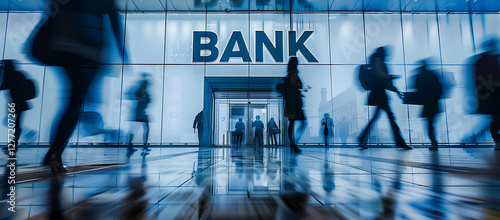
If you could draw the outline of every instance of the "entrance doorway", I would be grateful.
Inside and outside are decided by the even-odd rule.
[[[283,135],[282,129],[284,128],[283,107],[283,103],[282,99],[278,97],[273,97],[269,92],[253,92],[248,99],[241,99],[241,92],[226,92],[221,93],[215,92],[214,109],[213,121],[214,121],[213,145],[222,146],[227,146],[236,145],[235,127],[240,118],[245,123],[245,130],[242,141],[242,145],[255,145],[255,128],[251,126],[258,116],[264,125],[263,140],[263,145],[270,145],[270,141],[271,136],[268,129],[268,122],[273,118],[276,124],[281,131],[276,137],[279,146],[283,143]]]

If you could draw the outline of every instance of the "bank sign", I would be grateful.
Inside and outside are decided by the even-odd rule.
[[[296,56],[299,51],[305,58],[309,62],[318,62],[318,61],[311,51],[306,47],[305,43],[309,37],[313,34],[313,31],[304,31],[297,39],[297,35],[296,31],[288,31],[288,53],[286,57],[284,56],[283,31],[275,31],[275,43],[274,45],[264,31],[255,31],[255,55],[254,53],[255,61],[252,60],[247,46],[242,35],[241,31],[233,31],[230,37],[221,54],[219,62],[223,63],[228,62],[230,58],[240,58],[245,62],[263,62],[264,52],[264,47],[266,47],[275,62],[282,63],[287,57]],[[215,62],[219,57],[222,47],[218,46],[218,37],[215,32],[207,31],[193,31],[193,53],[192,62]],[[236,45],[239,50],[234,50]]]

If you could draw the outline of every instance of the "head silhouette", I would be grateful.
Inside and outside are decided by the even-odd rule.
[[[494,52],[497,48],[498,43],[496,38],[494,37],[489,37],[489,38],[483,41],[481,45],[481,46],[485,51],[490,52]]]
[[[256,117],[256,120],[260,120],[260,116],[258,114]]]
[[[330,117],[329,113],[325,113],[324,116],[325,118],[329,118]]]
[[[290,57],[287,67],[287,72],[289,73],[293,71],[297,70],[298,62],[298,61],[297,57]]]
[[[270,121],[274,121],[274,117],[272,117],[271,116]]]
[[[14,68],[12,60],[4,60],[4,66],[6,70],[14,70]]]
[[[242,122],[242,118],[239,118],[239,122]]]
[[[387,47],[383,46],[378,48],[377,48],[374,54],[375,57],[381,57],[383,58],[387,56]]]

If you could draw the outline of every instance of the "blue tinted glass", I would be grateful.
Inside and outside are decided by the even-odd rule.
[[[203,100],[204,70],[204,66],[200,65],[167,65],[165,69],[163,116],[163,128],[162,143],[198,143],[197,135],[193,131],[193,124],[195,117],[202,109]]]

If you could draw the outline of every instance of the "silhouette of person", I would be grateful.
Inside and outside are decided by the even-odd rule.
[[[412,149],[412,147],[408,146],[401,135],[401,131],[395,121],[395,118],[389,106],[389,100],[385,91],[386,89],[397,93],[402,97],[402,95],[392,83],[392,80],[396,78],[395,76],[389,75],[387,66],[385,60],[387,56],[387,52],[385,47],[378,47],[376,51],[370,58],[371,71],[370,71],[372,83],[372,89],[369,96],[368,105],[376,106],[376,112],[362,133],[362,135],[358,138],[360,147],[367,149],[365,145],[367,134],[371,127],[378,117],[381,109],[387,113],[396,142],[396,146],[406,149]]]
[[[271,117],[270,121],[269,121],[267,126],[268,132],[270,136],[271,147],[273,144],[273,140],[274,138],[274,143],[277,147],[277,139],[276,137],[278,133],[279,135],[280,130],[275,121],[274,117]]]
[[[292,152],[299,153],[302,151],[296,146],[294,132],[294,127],[295,121],[302,121],[301,127],[299,129],[297,133],[297,140],[300,140],[300,137],[303,133],[306,127],[306,119],[304,114],[303,107],[302,95],[300,89],[302,89],[302,82],[298,74],[298,61],[297,57],[290,57],[287,67],[287,75],[283,79],[283,84],[278,85],[277,88],[282,95],[284,99],[285,107],[285,115],[289,120],[288,134],[290,142],[290,147]]]
[[[421,62],[422,65],[419,69],[419,73],[416,77],[415,82],[413,87],[417,89],[418,98],[423,105],[421,116],[422,117],[426,118],[429,138],[432,146],[428,150],[438,150],[438,144],[435,135],[434,128],[435,116],[441,112],[439,101],[442,95],[443,91],[443,86],[439,80],[438,76],[432,71],[427,68],[427,63],[424,59]]]
[[[135,116],[134,121],[138,122],[143,123],[144,127],[144,134],[143,141],[144,139],[143,153],[148,153],[146,152],[151,150],[147,146],[149,134],[149,121],[147,113],[146,115],[146,110],[148,106],[151,101],[150,96],[148,93],[149,78],[148,74],[144,73],[142,75],[143,79],[140,84],[139,88],[134,92],[134,98],[137,102],[135,110]],[[132,146],[132,142],[134,137],[134,135],[132,131],[129,136],[129,146],[128,151],[135,151]]]
[[[347,143],[347,139],[349,135],[349,125],[348,121],[345,120],[345,116],[344,118],[343,116],[342,121],[338,122],[338,130],[339,136],[341,140],[341,143],[345,144]]]
[[[123,43],[118,16],[116,12],[113,0],[87,0],[83,1],[70,1],[65,4],[59,4],[52,0],[52,8],[58,8],[54,16],[49,17],[45,26],[50,28],[45,29],[45,33],[40,30],[34,40],[32,52],[35,57],[35,48],[45,46],[55,55],[48,58],[53,61],[46,64],[51,65],[63,67],[70,82],[69,103],[63,111],[62,117],[56,129],[55,136],[52,140],[50,147],[43,161],[43,165],[50,165],[53,172],[57,175],[63,175],[66,171],[62,164],[62,154],[70,137],[76,126],[79,119],[81,109],[89,86],[93,80],[102,60],[100,56],[104,40],[104,32],[103,15],[109,15],[110,21],[113,31],[115,39],[122,56],[124,56]],[[48,45],[37,41],[37,37],[44,34]],[[68,30],[60,31],[61,28],[69,28]]]
[[[242,118],[239,118],[239,120],[236,124],[235,127],[236,143],[237,147],[239,145],[241,146],[242,141],[245,130],[245,125],[243,121],[242,123]]]
[[[199,144],[201,144],[201,140],[203,133],[203,123],[204,119],[203,114],[204,111],[203,110],[199,112],[195,117],[193,124],[194,133],[196,133],[196,129],[198,129],[198,138]]]
[[[477,113],[490,115],[491,119],[490,128],[491,135],[495,143],[495,150],[500,150],[500,72],[500,57],[496,49],[498,43],[496,39],[492,38],[483,42],[483,47],[486,51],[479,55],[474,65],[474,69],[476,84],[476,93],[478,101]]]
[[[4,60],[4,64],[3,79],[1,85],[1,90],[10,90],[10,95],[11,101],[8,103],[14,103],[15,105],[13,114],[15,114],[15,118],[9,117],[9,119],[15,120],[14,135],[13,139],[15,148],[9,150],[17,150],[19,144],[19,140],[21,133],[21,124],[23,117],[23,112],[29,110],[30,108],[27,102],[28,96],[27,80],[23,73],[20,72],[15,69],[12,60]],[[8,147],[5,147],[4,150],[8,150]]]
[[[323,133],[324,137],[325,144],[325,148],[328,147],[328,142],[331,136],[332,138],[333,136],[333,127],[334,129],[333,119],[331,118],[330,117],[329,113],[325,113],[324,116],[324,117],[321,122],[321,129]]]
[[[262,146],[263,144],[263,137],[264,125],[262,121],[261,122],[260,117],[258,114],[256,117],[256,120],[252,122],[252,128],[255,128],[254,138],[253,143],[254,141],[255,146]]]

